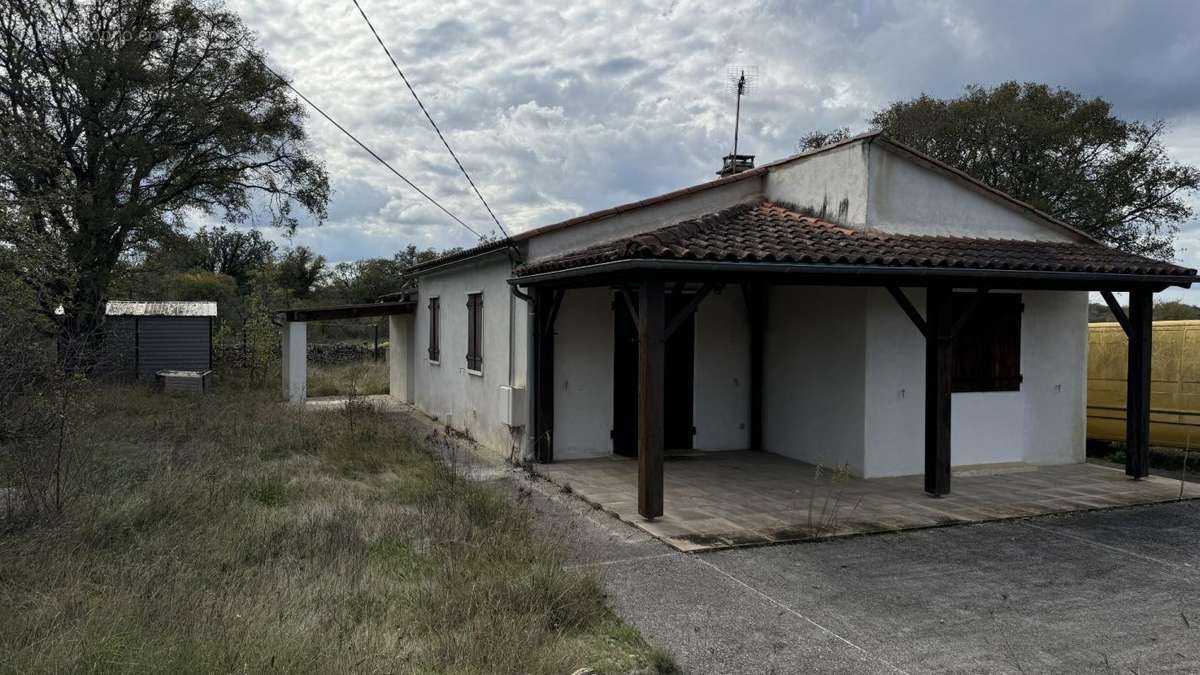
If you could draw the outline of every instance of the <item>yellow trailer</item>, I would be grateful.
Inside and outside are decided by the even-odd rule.
[[[1200,321],[1156,321],[1153,326],[1150,445],[1181,448],[1200,446]],[[1125,441],[1126,378],[1128,341],[1125,334],[1118,323],[1094,323],[1089,326],[1087,433],[1089,439],[1109,441]]]

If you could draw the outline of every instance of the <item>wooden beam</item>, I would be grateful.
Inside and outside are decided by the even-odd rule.
[[[1153,293],[1148,290],[1136,290],[1129,293],[1130,300],[1128,354],[1126,427],[1126,474],[1136,479],[1144,478],[1149,475],[1149,447],[1151,392],[1151,376],[1153,317]]]
[[[550,321],[555,305],[555,292],[548,289],[533,289],[535,335],[529,337],[533,342],[533,366],[534,380],[533,384],[534,438],[534,455],[539,462],[547,463],[553,461],[554,413],[554,336],[553,325]],[[561,302],[561,294],[557,300]]]
[[[987,293],[987,288],[979,288],[973,296],[970,302],[961,315],[955,321],[951,332],[952,338],[956,338],[971,316],[978,308],[983,298]]]
[[[685,306],[680,309],[670,321],[666,328],[666,338],[669,339],[687,320],[697,309],[699,305],[712,290],[716,284],[708,283],[702,286],[699,290],[688,302]]]
[[[289,309],[277,310],[272,313],[279,322],[307,322],[356,318],[366,318],[415,313],[416,301],[403,301],[401,302],[390,302]]]
[[[927,328],[925,319],[923,318],[900,288],[895,286],[887,286],[888,291],[923,336],[927,335]]]
[[[639,314],[637,307],[634,305],[632,297],[632,291],[628,285],[618,286],[617,291],[622,297],[629,313],[631,319],[636,326],[639,320],[638,318]]]
[[[927,288],[927,308],[925,406],[925,491],[936,498],[950,493],[951,461],[951,398],[953,339],[952,332],[952,290],[948,287],[939,286]]]
[[[559,310],[566,291],[565,289],[558,289],[553,292],[550,309],[545,318],[545,324],[542,328],[543,331],[548,331],[553,332]]]
[[[1131,328],[1129,319],[1124,310],[1114,297],[1111,291],[1104,290],[1100,292],[1114,317],[1129,338],[1131,335]]]
[[[765,332],[767,316],[767,287],[765,283],[758,281],[741,284],[746,303],[750,336],[750,413],[750,450],[763,450],[763,419],[764,365]]]
[[[663,515],[663,483],[665,393],[665,341],[666,307],[663,281],[645,281],[640,285],[638,330],[639,344],[639,380],[638,441],[639,459],[638,482],[638,511],[644,517],[651,520]]]

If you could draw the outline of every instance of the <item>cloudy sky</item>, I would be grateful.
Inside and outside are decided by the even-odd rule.
[[[726,78],[730,66],[755,65],[760,76],[744,105],[740,149],[767,160],[793,153],[798,138],[809,129],[845,126],[860,130],[873,110],[920,93],[953,97],[968,83],[991,85],[1008,79],[1043,82],[1111,100],[1121,117],[1169,122],[1168,147],[1177,160],[1200,163],[1200,2],[1032,1],[761,2],[673,0],[646,2],[511,0],[431,1],[359,0],[505,226],[517,231],[709,179],[732,142],[733,99]],[[292,78],[298,88],[467,222],[488,231],[491,223],[349,0],[227,0],[255,32],[273,65]],[[334,191],[326,224],[300,229],[293,243],[309,245],[333,261],[385,256],[410,243],[441,248],[472,243],[472,236],[424,201],[315,114],[309,124],[316,153],[326,161]],[[1200,267],[1200,226],[1191,222],[1180,237],[1180,261]],[[1200,304],[1200,290],[1175,293]]]

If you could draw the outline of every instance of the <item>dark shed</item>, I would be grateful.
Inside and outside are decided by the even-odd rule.
[[[126,376],[136,376],[138,380],[153,381],[159,370],[207,371],[212,369],[212,347],[213,325],[217,312],[217,303],[208,301],[194,302],[171,301],[165,302],[113,301],[108,303],[106,310],[109,348],[114,357],[114,369]]]

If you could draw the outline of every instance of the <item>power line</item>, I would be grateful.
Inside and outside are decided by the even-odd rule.
[[[438,126],[431,116],[386,45],[361,6],[358,0],[351,0],[356,7],[377,41],[382,48],[430,124],[468,182],[503,236],[508,239],[508,234],[504,228],[458,157],[451,147]]]
[[[237,46],[300,98],[377,161],[398,177],[419,194],[463,227],[482,240],[484,236],[470,226],[410,180],[308,98],[285,78],[269,66],[263,58],[238,40]],[[185,0],[193,9],[202,16],[208,17],[204,11],[191,0]],[[210,23],[217,28],[217,23],[210,19]]]

